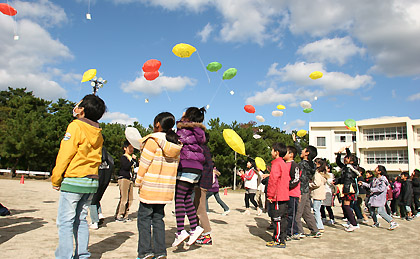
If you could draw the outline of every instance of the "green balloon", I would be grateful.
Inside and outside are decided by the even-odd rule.
[[[223,80],[227,80],[231,79],[236,76],[237,72],[237,69],[235,68],[230,68],[224,72],[223,76]]]
[[[307,108],[303,110],[303,112],[308,113],[312,112],[314,110],[311,108]]]
[[[356,125],[356,121],[352,119],[347,119],[347,121],[346,119],[344,123],[347,127],[352,128],[350,127],[355,127]]]
[[[211,72],[216,72],[222,68],[222,64],[221,64],[218,62],[212,62],[208,64],[206,68]]]

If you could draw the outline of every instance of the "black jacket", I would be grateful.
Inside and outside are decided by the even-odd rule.
[[[302,172],[300,177],[301,187],[300,185],[301,193],[304,194],[309,193],[310,189],[309,188],[309,183],[313,178],[316,169],[314,164],[313,161],[303,160],[299,162],[299,166]],[[302,150],[302,148],[298,142],[295,142],[295,146],[297,150],[297,153],[300,154]]]
[[[357,193],[358,191],[358,185],[356,182],[357,178],[359,174],[358,170],[352,165],[348,164],[346,165],[341,162],[341,155],[339,152],[336,157],[336,163],[341,169],[341,175],[339,179],[337,179],[336,184],[343,184],[343,192],[344,194],[349,193]],[[347,155],[351,154],[349,149],[346,148],[346,151]],[[350,192],[351,188],[352,185],[353,187],[354,192]]]
[[[118,179],[125,179],[132,180],[133,176],[133,168],[135,165],[135,161],[133,158],[131,161],[124,155],[123,155],[120,160],[120,169]]]
[[[416,177],[415,176],[412,180],[413,192],[413,194],[420,194],[420,178]]]
[[[401,202],[400,200],[401,205],[407,206],[411,206],[413,198],[413,192],[412,181],[408,179],[408,180],[402,182],[400,197],[401,195]]]

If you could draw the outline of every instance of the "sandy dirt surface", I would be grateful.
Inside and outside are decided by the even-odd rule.
[[[222,198],[230,208],[231,212],[228,216],[220,215],[223,211],[212,196],[209,200],[209,205],[211,212],[209,216],[212,228],[213,246],[194,246],[175,249],[170,247],[176,230],[176,222],[173,214],[174,204],[167,204],[166,209],[166,244],[169,258],[304,258],[399,258],[403,257],[420,258],[420,218],[410,222],[397,219],[400,227],[393,231],[387,230],[388,224],[380,218],[381,228],[372,228],[368,225],[361,225],[360,229],[352,233],[345,232],[341,224],[326,226],[324,235],[320,239],[308,238],[297,241],[287,242],[287,249],[265,247],[265,242],[271,240],[271,232],[266,230],[269,224],[268,215],[257,216],[255,210],[249,215],[241,215],[244,210],[243,193],[230,191],[226,194],[220,193]],[[51,184],[46,180],[26,180],[24,184],[19,184],[19,180],[0,179],[0,202],[11,210],[12,216],[0,217],[0,258],[53,258],[58,241],[57,229],[55,224],[57,212],[59,193],[51,188]],[[138,234],[136,220],[138,205],[138,199],[135,194],[135,200],[132,206],[130,215],[133,221],[124,223],[115,222],[113,217],[119,198],[118,186],[111,184],[108,188],[102,200],[103,213],[106,217],[104,226],[97,230],[90,230],[89,250],[92,254],[92,258],[136,258]],[[338,223],[343,223],[341,209],[334,207]]]

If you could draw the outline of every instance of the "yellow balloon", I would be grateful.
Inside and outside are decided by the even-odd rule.
[[[297,132],[297,136],[302,137],[304,137],[307,133],[307,131],[305,130],[300,130]]]
[[[282,110],[287,108],[283,105],[279,105],[278,104],[277,109]]]
[[[267,170],[266,169],[266,165],[265,161],[261,158],[260,157],[256,157],[255,160],[255,161],[257,168],[258,168],[263,171]]]
[[[321,78],[323,75],[323,73],[319,71],[315,71],[313,72],[308,76],[312,79],[315,80]]]
[[[175,45],[172,50],[173,53],[177,56],[182,58],[186,58],[191,56],[196,50],[196,48],[188,44],[182,43]]]
[[[230,129],[224,129],[223,132],[223,136],[226,142],[229,146],[230,147],[239,154],[246,155],[245,150],[245,146],[243,141],[241,138],[234,130]]]
[[[355,127],[350,127],[349,129],[354,132],[358,131],[357,130],[357,128]]]
[[[90,69],[83,73],[82,81],[80,82],[86,82],[92,79],[96,76],[97,70],[95,69]]]

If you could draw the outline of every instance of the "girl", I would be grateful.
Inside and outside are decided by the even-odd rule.
[[[327,181],[328,176],[327,175],[327,165],[325,160],[318,158],[315,161],[317,168],[312,182],[308,183],[311,190],[311,196],[313,200],[313,206],[316,224],[318,229],[321,233],[324,231],[324,226],[321,218],[320,209],[323,201],[326,197],[325,185]]]
[[[335,224],[335,220],[334,215],[332,208],[334,205],[335,192],[336,188],[333,183],[334,179],[334,176],[332,172],[331,173],[332,167],[328,163],[327,168],[327,175],[328,177],[326,183],[325,182],[326,197],[323,201],[321,207],[321,214],[323,223],[327,223],[326,219],[325,208],[327,211],[330,219],[329,223],[331,224]]]
[[[173,199],[174,194],[179,157],[182,146],[178,139],[178,135],[171,129],[175,124],[175,118],[170,112],[161,112],[155,118],[153,124],[153,129],[154,133],[148,135],[140,140],[141,155],[139,168],[136,180],[136,186],[139,186],[140,203],[137,219],[137,227],[139,231],[138,252],[138,258],[166,258],[165,231],[165,224],[163,220],[165,204],[170,203]],[[153,227],[153,249],[151,245],[151,227]]]
[[[391,216],[386,213],[385,206],[386,200],[387,190],[389,183],[386,177],[387,172],[384,166],[378,165],[375,170],[375,174],[376,178],[369,184],[366,183],[359,180],[358,184],[369,188],[370,192],[369,207],[371,216],[374,222],[373,227],[379,227],[379,224],[377,220],[376,211],[377,210],[380,216],[390,224],[389,230],[393,230],[399,226],[396,222],[394,222]]]
[[[343,193],[342,201],[342,205],[343,213],[349,224],[345,230],[351,232],[355,230],[360,228],[356,221],[354,214],[350,206],[350,203],[355,200],[357,189],[356,178],[361,175],[357,169],[357,158],[350,152],[349,148],[342,147],[338,152],[336,158],[336,163],[341,169],[342,174],[341,175],[337,182],[339,184],[343,184],[342,195]],[[341,153],[346,149],[346,155],[344,159],[344,165],[341,161]]]
[[[255,196],[257,191],[258,183],[258,175],[254,168],[255,166],[254,161],[248,160],[247,165],[248,171],[239,175],[242,179],[244,181],[245,193],[245,203],[246,209],[244,213],[242,214],[249,215],[250,215],[250,206],[249,202],[251,201],[251,202],[257,209],[259,215],[260,213],[260,208],[259,208],[257,203],[255,200]]]
[[[221,199],[219,195],[219,185],[218,178],[221,174],[219,170],[218,171],[216,167],[214,167],[213,172],[213,182],[212,187],[208,190],[206,198],[207,198],[206,202],[206,205],[207,213],[209,213],[208,202],[208,198],[211,198],[209,197],[214,196],[218,204],[222,207],[224,211],[224,212],[221,214],[225,216],[229,214],[230,213],[230,209],[229,208]]]
[[[177,124],[178,129],[177,133],[181,142],[184,144],[180,154],[180,160],[178,169],[176,190],[175,199],[175,212],[177,223],[177,230],[176,237],[172,245],[175,248],[189,237],[187,244],[191,246],[204,231],[202,227],[198,226],[197,222],[196,210],[191,199],[191,195],[195,184],[199,181],[205,159],[201,145],[205,144],[205,127],[202,123],[204,119],[205,108],[189,107],[184,113],[182,118]],[[186,214],[190,223],[190,235],[184,230],[184,220]]]
[[[167,255],[165,241],[164,206],[172,201],[174,194],[179,156],[182,146],[179,141],[177,135],[172,129],[175,123],[175,118],[170,112],[164,112],[157,115],[154,120],[154,133],[148,135],[140,140],[142,153],[140,158],[140,162],[136,180],[136,186],[140,186],[139,191],[140,200],[137,225],[139,233],[138,246],[138,258],[166,258]],[[153,249],[151,245],[151,226],[153,229]]]

